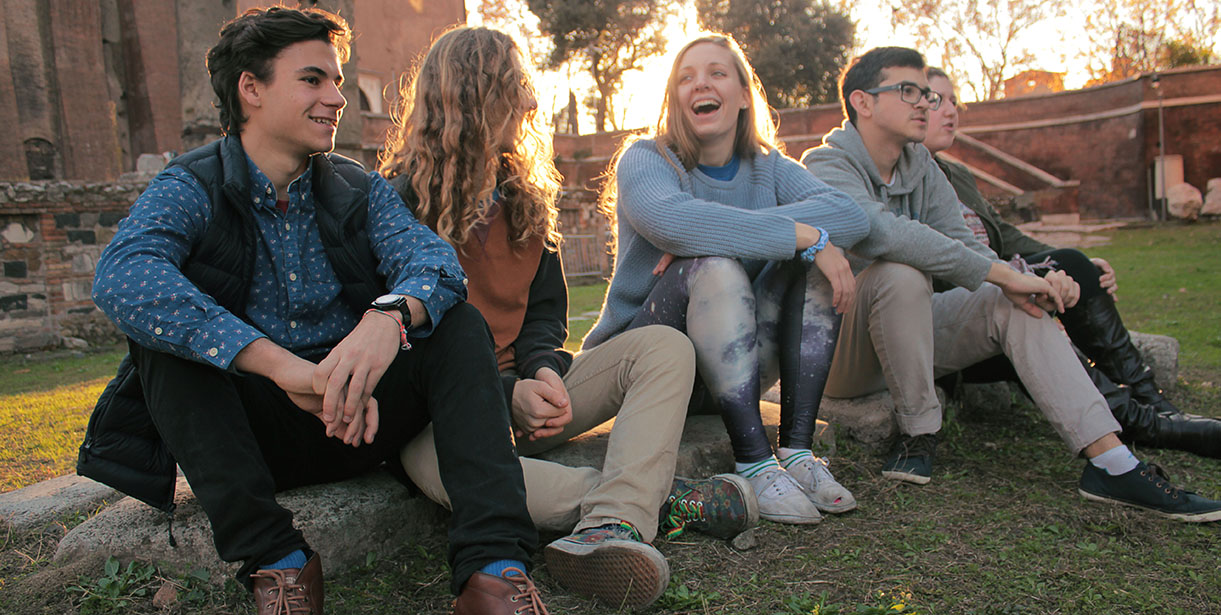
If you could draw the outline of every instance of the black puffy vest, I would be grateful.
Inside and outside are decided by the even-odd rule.
[[[249,200],[251,187],[247,159],[238,138],[229,136],[181,155],[168,164],[188,169],[201,183],[213,206],[209,225],[183,265],[183,274],[222,306],[247,321],[245,309],[254,269],[257,232]],[[116,377],[105,387],[90,418],[77,461],[77,474],[97,480],[163,511],[172,512],[177,465],[153,425],[131,357],[122,359]],[[369,179],[360,163],[332,153],[313,156],[313,186],[317,223],[326,254],[342,286],[345,300],[356,310],[363,311],[386,287],[385,280],[376,275],[376,260],[367,235]]]

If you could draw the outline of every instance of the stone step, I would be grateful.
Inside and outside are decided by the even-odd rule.
[[[291,490],[276,496],[279,502],[294,513],[295,524],[304,534],[308,543],[322,555],[329,575],[364,564],[367,553],[385,551],[445,523],[448,513],[423,497],[413,497],[408,489],[386,474],[379,472],[346,481]],[[202,566],[218,582],[232,575],[237,566],[220,561],[213,545],[209,523],[184,478],[178,480],[173,532],[178,547],[170,547],[167,515],[131,498],[124,498],[71,530],[60,542],[54,560],[60,563],[93,554],[113,555],[125,562],[134,559],[157,562],[182,574]],[[678,455],[677,475],[700,477],[733,470],[732,452],[720,416],[693,416],[688,419]],[[539,457],[570,465],[601,467],[613,420]],[[825,454],[834,453],[834,430],[821,420],[817,427],[815,448]],[[774,441],[779,420],[779,405],[764,401],[761,412],[770,438]]]

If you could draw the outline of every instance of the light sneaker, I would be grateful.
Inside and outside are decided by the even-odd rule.
[[[764,471],[748,479],[757,497],[760,517],[775,522],[791,524],[815,524],[820,522],[822,517],[817,508],[806,495],[803,489],[789,474],[778,466]]]
[[[756,525],[759,517],[758,503],[748,480],[736,474],[718,474],[706,479],[674,478],[671,491],[659,514],[662,529],[669,538],[675,538],[688,528],[727,540]]]
[[[652,546],[642,541],[634,528],[628,523],[614,523],[580,531],[547,544],[544,555],[551,576],[561,585],[577,594],[600,599],[613,606],[624,605],[633,609],[649,605],[662,595],[668,585],[670,573],[665,557]]]
[[[809,499],[820,511],[830,513],[841,513],[856,509],[857,503],[852,493],[835,480],[828,467],[828,462],[824,459],[803,453],[801,458],[792,461],[783,467],[803,489]]]

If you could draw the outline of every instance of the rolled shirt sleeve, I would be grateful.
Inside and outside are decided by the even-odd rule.
[[[413,337],[424,337],[429,335],[448,309],[465,299],[467,279],[459,264],[453,248],[415,218],[389,183],[377,173],[370,173],[370,191],[367,230],[374,251],[379,260],[378,273],[386,278],[390,292],[415,297],[423,303],[429,315],[428,324],[410,330]]]

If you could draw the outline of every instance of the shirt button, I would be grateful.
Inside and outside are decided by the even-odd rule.
[[[271,195],[272,193],[272,189],[271,187],[267,187],[266,190],[266,194]]]
[[[431,286],[429,285],[422,285],[422,290],[427,291],[431,289]]]
[[[154,329],[154,333],[158,335],[160,335],[163,333],[163,329],[161,327],[157,327]]]
[[[285,230],[291,230],[291,225],[290,223],[286,223],[285,226]]]
[[[293,320],[295,321],[290,321],[290,327],[295,329],[298,325],[297,321]]]
[[[290,281],[296,281],[297,279],[297,275],[294,273],[290,273],[288,277],[289,277]]]
[[[253,201],[257,204],[261,202],[261,198],[259,197],[254,197]]]
[[[212,357],[216,357],[219,353],[217,348],[213,347],[208,350],[208,355]]]

